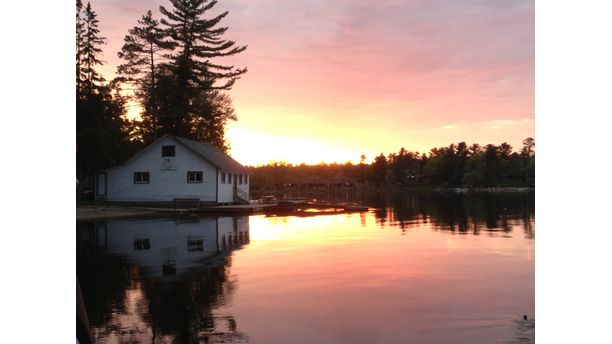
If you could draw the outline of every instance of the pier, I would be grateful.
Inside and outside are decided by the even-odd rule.
[[[364,212],[370,209],[366,206],[352,204],[334,203],[296,199],[297,200],[267,200],[268,203],[254,202],[247,204],[213,205],[199,205],[195,207],[147,206],[126,203],[120,204],[113,203],[109,204],[101,202],[97,204],[91,204],[76,207],[76,221],[92,221],[116,218],[172,216],[190,213],[191,214],[263,214],[271,216],[280,215],[312,216],[356,212]]]

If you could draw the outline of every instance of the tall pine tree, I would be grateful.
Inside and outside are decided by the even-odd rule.
[[[152,17],[152,12],[148,11],[138,22],[139,25],[129,30],[129,35],[125,35],[123,47],[117,56],[125,60],[124,64],[118,66],[117,70],[123,81],[132,86],[137,100],[142,106],[141,119],[138,124],[137,136],[146,144],[151,143],[157,136],[160,98],[157,88],[159,83],[157,75],[161,73],[160,69],[167,60],[161,52],[173,49],[174,44],[164,40],[165,34],[159,27],[159,22]]]
[[[94,69],[99,65],[103,65],[99,57],[102,52],[101,46],[106,43],[106,38],[102,37],[98,28],[99,21],[95,12],[91,7],[91,5],[88,1],[83,14],[81,32],[79,32],[79,21],[77,21],[77,57],[78,65],[77,69],[79,73],[77,77],[77,90],[83,98],[90,96],[97,91],[97,87],[106,80]],[[78,41],[80,33],[82,36],[80,42]],[[77,8],[78,8],[80,1],[77,1]]]
[[[101,47],[106,41],[100,34],[96,13],[88,2],[83,12],[81,2],[77,0],[77,21],[76,30],[77,42],[76,65],[76,124],[77,150],[77,177],[81,180],[80,188],[92,188],[92,176],[95,171],[122,160],[129,155],[127,141],[127,124],[123,117],[125,113],[125,99],[117,92],[118,87],[116,83],[104,84],[104,78],[97,72],[96,67],[102,65],[100,58],[102,52]]]
[[[220,94],[217,90],[229,90],[238,78],[246,72],[246,68],[241,68],[219,64],[212,60],[237,54],[245,50],[247,46],[237,46],[235,42],[221,38],[229,28],[218,26],[220,22],[229,12],[224,12],[210,19],[205,19],[205,14],[218,3],[214,0],[170,0],[173,6],[170,10],[160,5],[160,11],[165,17],[159,21],[166,27],[165,31],[168,38],[173,42],[174,52],[170,53],[171,62],[166,77],[173,80],[161,81],[172,84],[171,94],[167,96],[169,102],[165,108],[166,124],[160,128],[161,133],[167,132],[195,139],[205,138],[220,149],[226,150],[227,146],[223,138],[225,121],[236,118],[231,108],[231,116],[220,116],[220,112],[227,113],[227,102],[220,102],[226,106],[226,110],[216,111],[215,106],[219,104]]]

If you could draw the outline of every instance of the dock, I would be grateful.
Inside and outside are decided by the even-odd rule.
[[[327,215],[369,211],[368,207],[359,205],[349,204],[338,204],[322,202],[313,202],[297,200],[285,200],[266,203],[258,203],[202,206],[193,208],[159,207],[149,207],[126,205],[111,205],[101,204],[97,205],[77,206],[76,213],[76,221],[93,221],[120,218],[173,216],[187,214],[241,214],[245,215],[254,214],[263,214],[269,216],[306,216]]]
[[[275,206],[271,204],[262,204],[252,203],[250,204],[244,204],[226,205],[203,207],[193,210],[196,212],[213,213],[255,213],[262,212]]]

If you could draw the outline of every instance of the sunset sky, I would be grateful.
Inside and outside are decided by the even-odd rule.
[[[222,24],[230,27],[225,37],[249,48],[227,62],[250,69],[230,92],[239,120],[229,124],[227,135],[232,147],[231,155],[243,164],[254,165],[275,161],[305,163],[358,161],[363,153],[369,162],[378,154],[396,152],[402,147],[414,151],[426,152],[433,148],[461,141],[484,144],[508,142],[518,151],[523,139],[534,135],[534,1],[479,0],[463,1],[420,0],[336,1],[220,0],[210,16],[228,9],[229,13]],[[148,9],[152,10],[156,19],[160,19],[159,4],[171,8],[170,1],[134,0],[92,0],[92,7],[98,14],[101,32],[108,40],[102,59],[107,63],[100,70],[109,80],[115,76],[115,68],[120,62],[116,55],[127,32]]]

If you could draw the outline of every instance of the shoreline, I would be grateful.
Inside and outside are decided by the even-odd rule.
[[[101,204],[96,205],[77,205],[76,210],[76,222],[83,222],[135,217],[160,217],[177,214],[181,214],[184,210],[180,210],[157,208],[148,208],[128,205],[118,206],[112,206]]]
[[[251,193],[259,194],[274,193],[320,193],[325,192],[329,193],[350,192],[406,192],[410,191],[419,192],[453,192],[462,193],[497,192],[535,192],[535,187],[484,187],[480,188],[460,187],[393,187],[389,186],[377,187],[366,187],[360,187],[341,189],[290,189],[292,188],[280,189],[251,189]]]

